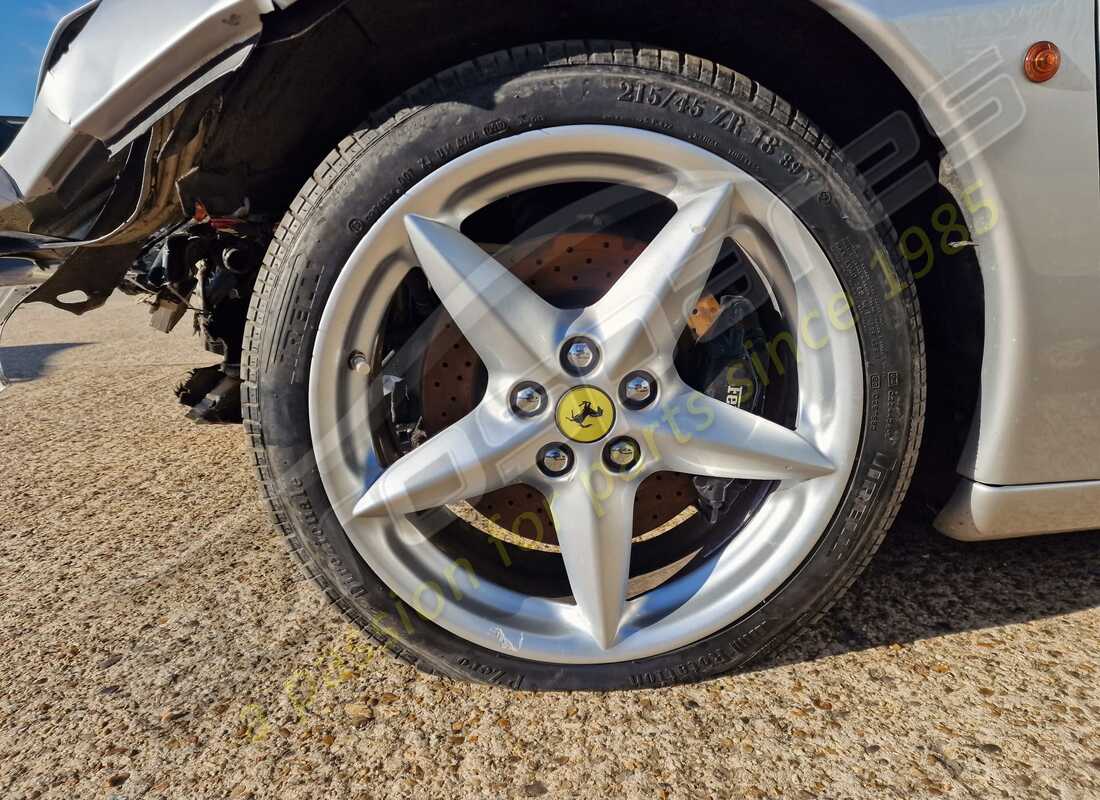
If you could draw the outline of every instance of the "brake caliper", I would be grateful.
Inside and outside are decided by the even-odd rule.
[[[740,295],[723,295],[720,300],[711,294],[701,298],[688,324],[696,340],[697,363],[700,367],[705,394],[727,404],[758,415],[763,409],[765,394],[764,384],[750,360],[750,349],[764,346],[766,339],[751,301]],[[713,523],[726,513],[750,484],[749,480],[699,477],[693,478],[700,511]]]

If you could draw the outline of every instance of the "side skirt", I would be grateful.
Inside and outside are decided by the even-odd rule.
[[[934,521],[936,529],[952,538],[964,541],[979,541],[1012,538],[1043,534],[1100,529],[1100,481],[1089,481],[1007,486],[993,486],[962,479],[951,499]]]

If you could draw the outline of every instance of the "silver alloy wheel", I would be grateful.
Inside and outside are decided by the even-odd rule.
[[[506,138],[473,150],[440,168],[399,197],[365,235],[340,274],[323,312],[313,353],[309,391],[311,432],[319,472],[337,518],[367,565],[401,599],[438,625],[479,646],[530,659],[560,663],[610,663],[653,656],[692,643],[731,624],[776,591],[808,556],[835,512],[849,480],[862,427],[863,369],[858,337],[842,313],[844,290],[821,248],[791,210],[748,174],[706,150],[664,135],[624,127],[584,125],[553,128]],[[622,184],[664,195],[678,208],[671,220],[603,299],[586,309],[564,310],[549,305],[459,231],[463,220],[496,200],[526,189],[574,180]],[[392,294],[413,267],[421,266],[444,307],[486,364],[489,385],[476,410],[385,468],[367,412],[381,386],[347,369],[349,353],[377,353],[379,331]],[[673,366],[673,350],[726,237],[738,243],[767,284],[778,311],[799,340],[797,415],[794,431],[712,399],[686,386]],[[634,493],[644,477],[662,471],[781,482],[736,537],[702,563],[627,601]],[[539,597],[469,572],[434,544],[416,515],[520,481],[535,487],[549,499],[574,600]],[[629,436],[643,445],[637,466],[613,475],[602,461],[607,440],[571,443],[575,463],[563,477],[549,477],[537,466],[541,449],[564,438],[553,413],[523,419],[511,411],[512,389],[523,380],[543,385],[552,405],[582,384],[601,392],[616,406],[609,438]],[[622,379],[639,369],[653,375],[661,389],[656,401],[637,411],[615,401]],[[580,335],[598,344],[600,360],[581,378],[568,374],[561,348]]]

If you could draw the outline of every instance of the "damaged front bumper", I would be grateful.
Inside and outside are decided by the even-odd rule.
[[[185,109],[205,89],[243,65],[258,42],[263,28],[262,16],[289,7],[295,0],[177,0],[171,3],[151,3],[146,0],[93,0],[60,21],[44,57],[33,112],[0,156],[0,257],[16,255],[51,264],[66,262],[55,278],[66,282],[64,289],[53,282],[25,300],[45,301],[79,314],[102,303],[104,284],[111,282],[107,295],[130,264],[117,265],[114,260],[131,253],[120,248],[145,239],[178,214],[173,189],[176,180],[192,165],[201,144],[199,131],[183,142],[171,136]],[[90,304],[61,304],[55,298],[72,289],[82,289],[93,299]],[[72,274],[77,266],[87,278],[84,284]]]

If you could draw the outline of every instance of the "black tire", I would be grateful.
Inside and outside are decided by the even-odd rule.
[[[346,140],[320,165],[279,226],[256,285],[245,336],[243,411],[266,504],[303,568],[347,618],[383,643],[393,654],[429,672],[526,689],[613,689],[673,684],[715,676],[741,666],[820,617],[866,566],[895,516],[913,471],[923,423],[925,396],[923,338],[911,276],[896,255],[896,234],[861,179],[828,139],[800,113],[752,80],[705,60],[673,52],[612,43],[570,41],[527,46],[494,53],[438,74],[395,100]],[[602,665],[563,665],[518,659],[470,644],[397,604],[392,593],[365,565],[334,518],[312,460],[307,410],[308,371],[317,323],[339,270],[364,232],[404,190],[440,165],[488,141],[532,129],[576,123],[608,123],[649,129],[688,140],[734,161],[780,196],[797,184],[788,167],[793,161],[824,176],[826,188],[801,201],[794,210],[816,236],[852,297],[866,369],[865,422],[857,463],[843,501],[814,551],[765,603],[721,631],[680,649],[640,661]],[[675,107],[617,101],[627,85],[640,81],[668,92],[691,93],[709,112],[695,116]],[[886,254],[896,274],[884,274],[875,253]]]

